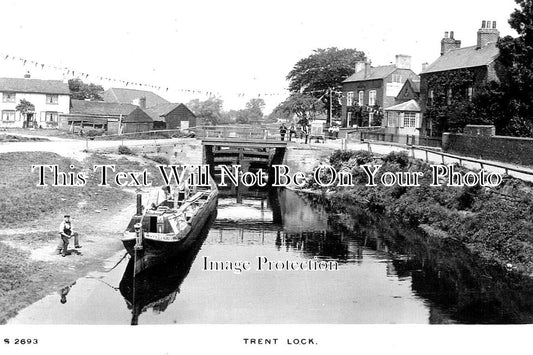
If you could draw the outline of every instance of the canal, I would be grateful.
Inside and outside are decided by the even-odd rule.
[[[108,272],[94,272],[21,311],[7,324],[158,324],[191,323],[417,323],[425,324],[466,323],[533,323],[533,284],[531,280],[486,264],[452,241],[429,238],[414,230],[404,229],[396,223],[371,216],[362,211],[340,214],[325,210],[321,204],[287,190],[266,192],[249,191],[246,196],[220,196],[217,214],[213,215],[197,243],[176,262],[154,270],[134,280],[131,262],[121,251],[108,261],[109,266],[118,265]]]

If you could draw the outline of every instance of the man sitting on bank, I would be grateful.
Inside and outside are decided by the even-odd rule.
[[[70,238],[74,237],[74,242],[75,248],[81,248],[80,244],[79,246],[78,234],[77,232],[73,232],[72,228],[72,224],[70,220],[70,215],[64,215],[64,219],[60,225],[59,230],[61,241],[60,241],[57,249],[59,254],[60,252],[64,258],[67,254],[68,246]]]

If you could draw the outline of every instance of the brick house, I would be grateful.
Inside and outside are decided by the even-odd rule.
[[[382,109],[395,105],[395,99],[407,79],[411,79],[415,80],[419,78],[411,69],[411,57],[406,55],[397,55],[395,64],[373,67],[367,62],[356,62],[355,73],[342,82],[342,88],[343,93],[342,108],[342,124],[346,127],[357,125],[359,126],[372,124],[375,115],[382,115]]]
[[[443,129],[435,126],[434,121],[430,116],[432,110],[448,107],[457,102],[471,102],[477,91],[489,82],[498,80],[496,60],[499,55],[497,44],[499,36],[495,21],[482,21],[482,25],[477,34],[477,45],[461,48],[461,41],[455,39],[453,32],[446,32],[441,42],[441,56],[425,69],[420,76],[420,106],[422,114],[422,133],[429,136],[441,135]]]
[[[49,80],[31,79],[30,75],[26,74],[23,78],[0,78],[0,127],[5,128],[22,128],[26,127],[57,128],[59,115],[65,113],[69,113],[70,99],[70,93],[68,84],[58,80]],[[15,109],[22,99],[29,101],[35,108],[34,112],[30,112],[25,116]]]

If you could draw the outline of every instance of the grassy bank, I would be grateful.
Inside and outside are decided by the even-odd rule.
[[[479,256],[498,264],[528,274],[533,273],[533,188],[532,184],[504,175],[503,183],[496,187],[465,187],[439,186],[431,186],[431,176],[430,166],[422,161],[408,158],[406,154],[392,153],[385,156],[373,156],[366,152],[345,152],[337,151],[330,158],[330,164],[338,171],[345,169],[351,172],[354,186],[322,188],[313,179],[309,178],[307,188],[329,192],[326,196],[333,210],[344,211],[348,206],[358,205],[371,212],[393,218],[404,225],[421,228],[433,235],[458,241]],[[423,172],[419,187],[386,186],[379,184],[374,187],[367,186],[368,179],[361,165],[365,164],[383,165],[376,175],[378,182],[382,174],[389,172]],[[469,171],[457,166],[455,170],[463,174]]]
[[[119,238],[131,216],[135,199],[132,187],[121,188],[109,179],[110,186],[99,186],[99,172],[92,171],[95,164],[115,165],[117,172],[135,172],[147,169],[150,181],[156,186],[163,183],[153,161],[134,156],[126,157],[115,154],[103,155],[95,154],[81,162],[48,152],[19,152],[0,154],[0,169],[2,176],[0,183],[0,273],[0,324],[4,323],[20,309],[55,291],[94,270],[102,270],[104,261],[123,249]],[[89,176],[85,186],[51,186],[53,178],[51,171],[46,171],[46,186],[38,186],[39,178],[37,171],[31,172],[31,166],[37,164],[58,165],[60,172],[83,172]],[[57,229],[66,212],[72,216],[75,230],[79,232],[83,248],[64,258],[54,252],[59,240]]]

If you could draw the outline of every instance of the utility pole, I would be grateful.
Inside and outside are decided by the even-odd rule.
[[[330,88],[329,91],[329,96],[330,112],[330,119],[329,124],[331,127],[332,123],[332,105],[333,107],[332,102],[332,88]]]

